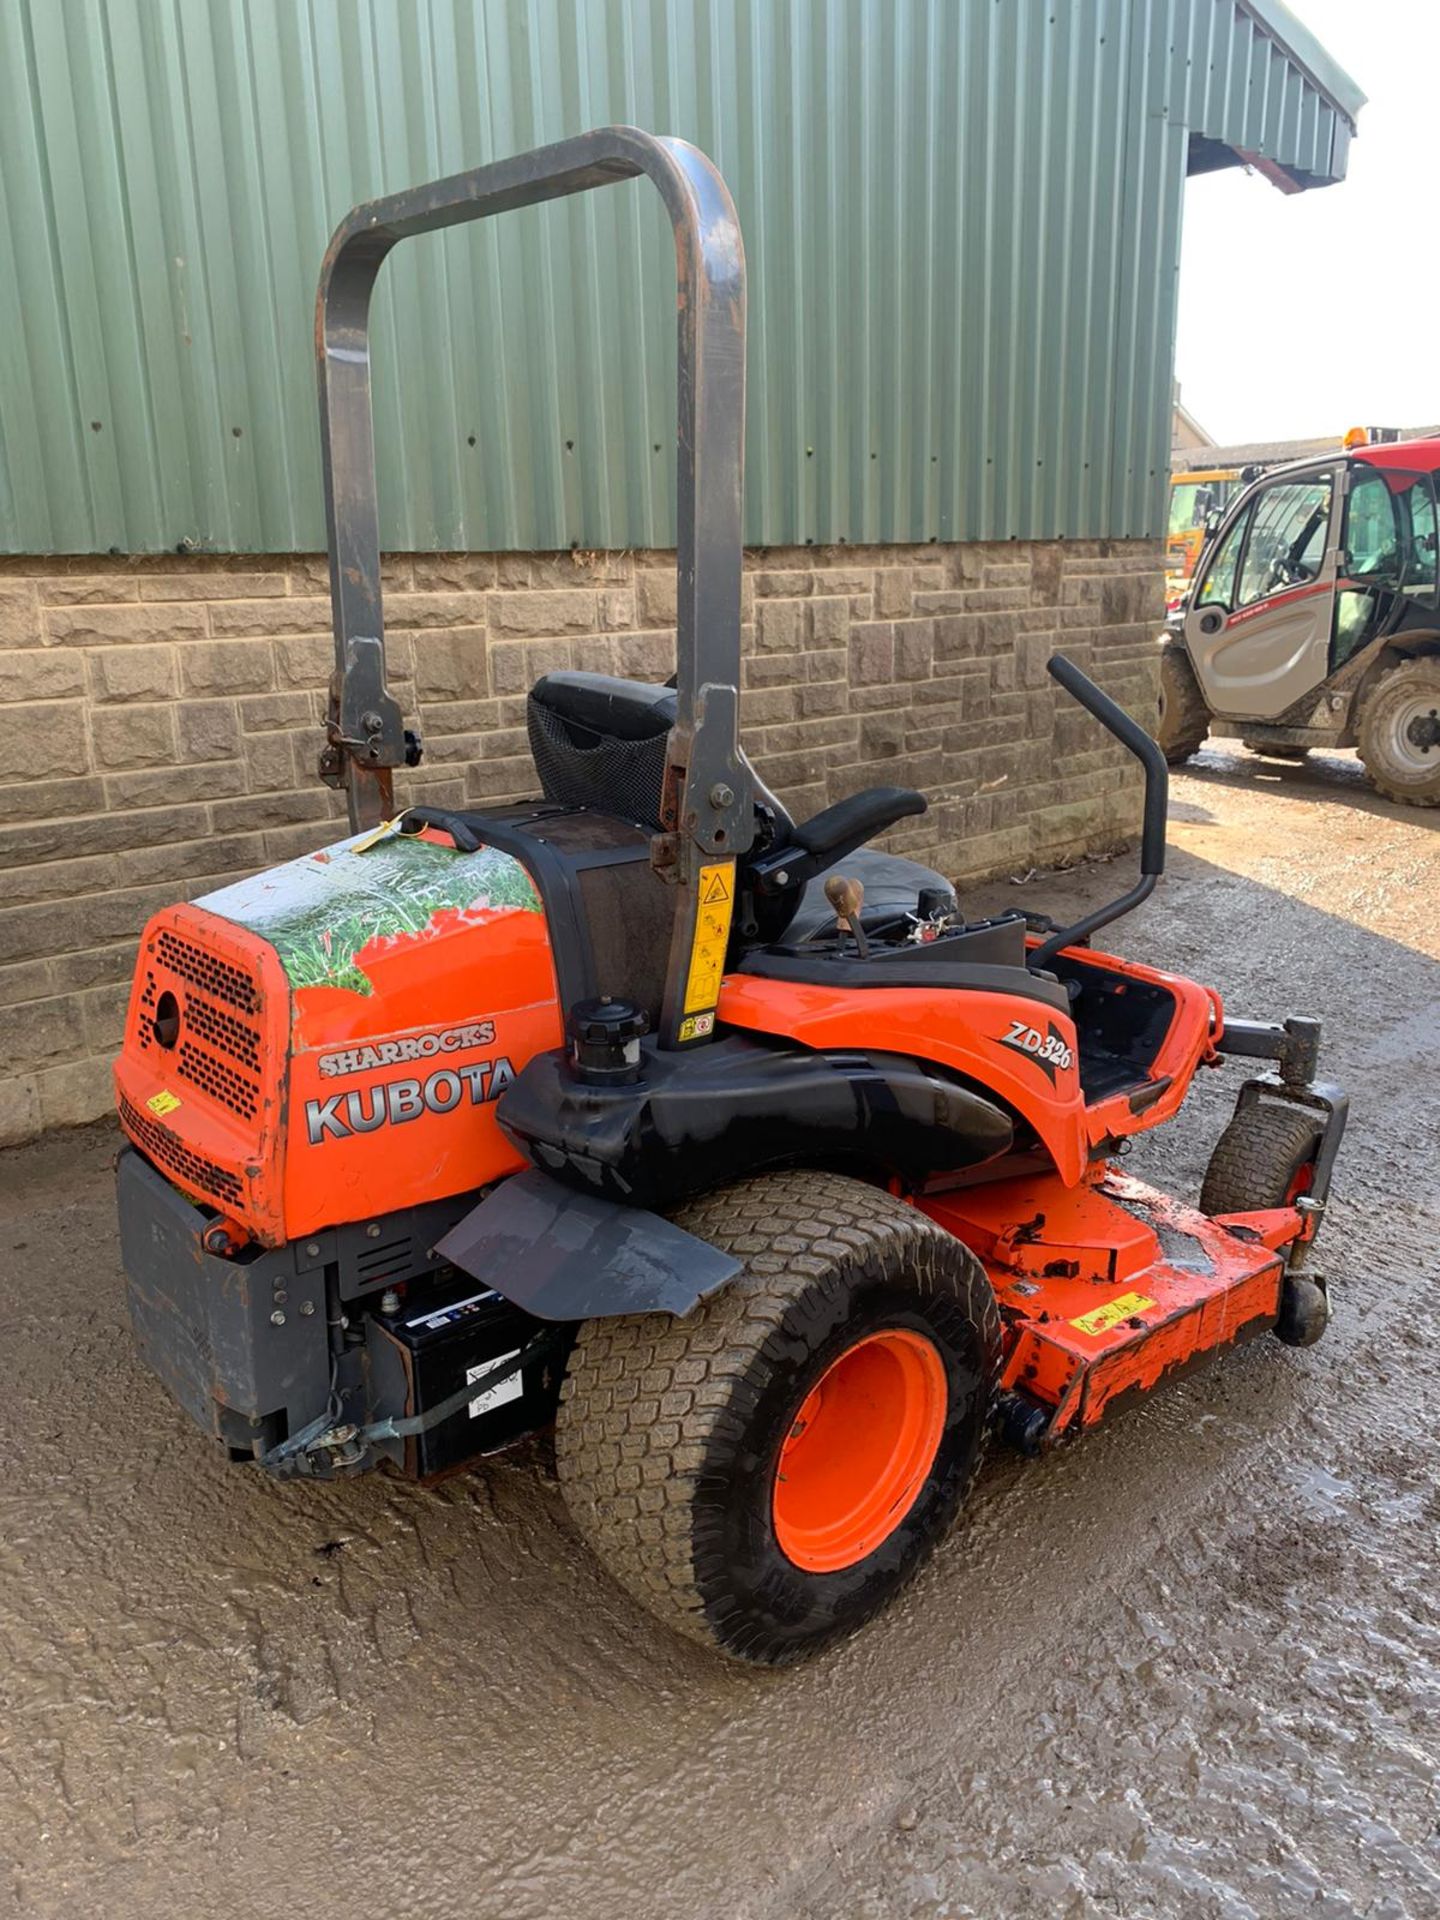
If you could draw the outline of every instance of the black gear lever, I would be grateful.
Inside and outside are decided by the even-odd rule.
[[[836,912],[838,929],[843,930],[847,928],[855,940],[858,954],[861,959],[868,957],[868,942],[861,920],[864,892],[862,882],[833,873],[824,881],[824,891],[827,899]]]

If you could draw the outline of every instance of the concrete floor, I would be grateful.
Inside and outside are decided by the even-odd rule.
[[[1322,1015],[1327,1069],[1350,1084],[1355,1111],[1322,1248],[1338,1306],[1330,1337],[1304,1354],[1262,1341],[1036,1466],[1001,1454],[985,1472],[971,1516],[896,1611],[826,1660],[782,1677],[731,1670],[657,1629],[584,1556],[536,1459],[495,1464],[429,1492],[383,1476],[337,1486],[277,1485],[224,1464],[132,1359],[112,1219],[107,1128],[54,1138],[0,1159],[0,1446],[0,1913],[59,1916],[422,1914],[429,1920],[592,1919],[941,1920],[941,1916],[1419,1916],[1440,1911],[1440,1587],[1436,1581],[1440,1176],[1436,1167],[1440,818],[1379,803],[1342,755],[1282,769],[1213,748],[1173,782],[1170,878],[1115,944],[1218,985],[1237,1013]],[[1135,1154],[1133,1170],[1192,1197],[1240,1074],[1204,1074],[1181,1120]],[[1115,890],[1129,870],[1119,863],[994,889],[996,900],[1064,911]]]

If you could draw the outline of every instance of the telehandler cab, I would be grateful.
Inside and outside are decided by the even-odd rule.
[[[1239,737],[1248,748],[1272,758],[1300,760],[1312,749],[1355,747],[1372,784],[1392,801],[1419,806],[1440,806],[1440,568],[1436,492],[1440,468],[1440,438],[1368,444],[1360,429],[1344,450],[1265,472],[1219,513],[1191,584],[1162,637],[1159,739],[1171,765],[1192,757],[1210,733]]]
[[[798,824],[752,769],[738,740],[745,286],[741,232],[720,174],[686,143],[613,127],[357,208],[334,234],[319,281],[317,340],[337,659],[325,767],[347,789],[353,834],[323,850],[153,917],[143,934],[116,1086],[127,1145],[117,1177],[132,1319],[141,1354],[204,1430],[272,1475],[441,1474],[553,1424],[560,1483],[575,1525],[617,1580],[670,1625],[741,1660],[784,1664],[856,1628],[912,1575],[961,1510],[993,1422],[1031,1453],[1071,1437],[1202,1356],[1268,1330],[1297,1345],[1317,1339],[1330,1313],[1324,1281],[1305,1266],[1345,1120],[1345,1096],[1315,1082],[1317,1023],[1226,1021],[1214,990],[1093,949],[1090,936],[1149,896],[1163,867],[1166,768],[1151,739],[1067,659],[1050,673],[1146,765],[1142,877],[1123,897],[1064,928],[1033,930],[1018,912],[969,921],[942,875],[865,845],[927,802],[896,787],[859,793]],[[391,771],[415,753],[385,679],[368,342],[370,295],[385,255],[408,236],[646,175],[673,221],[679,283],[678,670],[671,688],[570,671],[546,674],[526,703],[541,798],[483,813],[393,808]],[[1127,1178],[1114,1164],[1133,1136],[1173,1118],[1198,1068],[1228,1055],[1270,1062],[1274,1073],[1246,1081],[1193,1208]]]

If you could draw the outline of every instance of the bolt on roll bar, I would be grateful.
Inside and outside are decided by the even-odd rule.
[[[703,860],[746,852],[753,835],[752,781],[738,748],[745,352],[745,260],[738,220],[724,180],[708,158],[685,142],[616,125],[361,205],[334,231],[322,265],[316,304],[316,346],[336,662],[322,771],[347,789],[352,829],[377,825],[393,811],[392,769],[407,758],[403,716],[386,685],[378,510],[371,401],[369,319],[373,287],[388,252],[402,239],[642,176],[654,182],[671,217],[676,251],[678,344],[677,621],[677,719],[669,738],[661,816],[670,831],[656,847],[656,865],[683,884],[695,881]]]

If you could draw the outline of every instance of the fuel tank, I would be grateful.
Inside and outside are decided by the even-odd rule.
[[[466,854],[441,835],[407,836],[384,830],[356,836],[152,917],[142,938],[116,1077],[119,1116],[128,1136],[177,1187],[268,1246],[486,1184],[525,1164],[495,1122],[494,1101],[530,1057],[562,1039],[556,976],[540,898],[523,864],[491,845]]]

